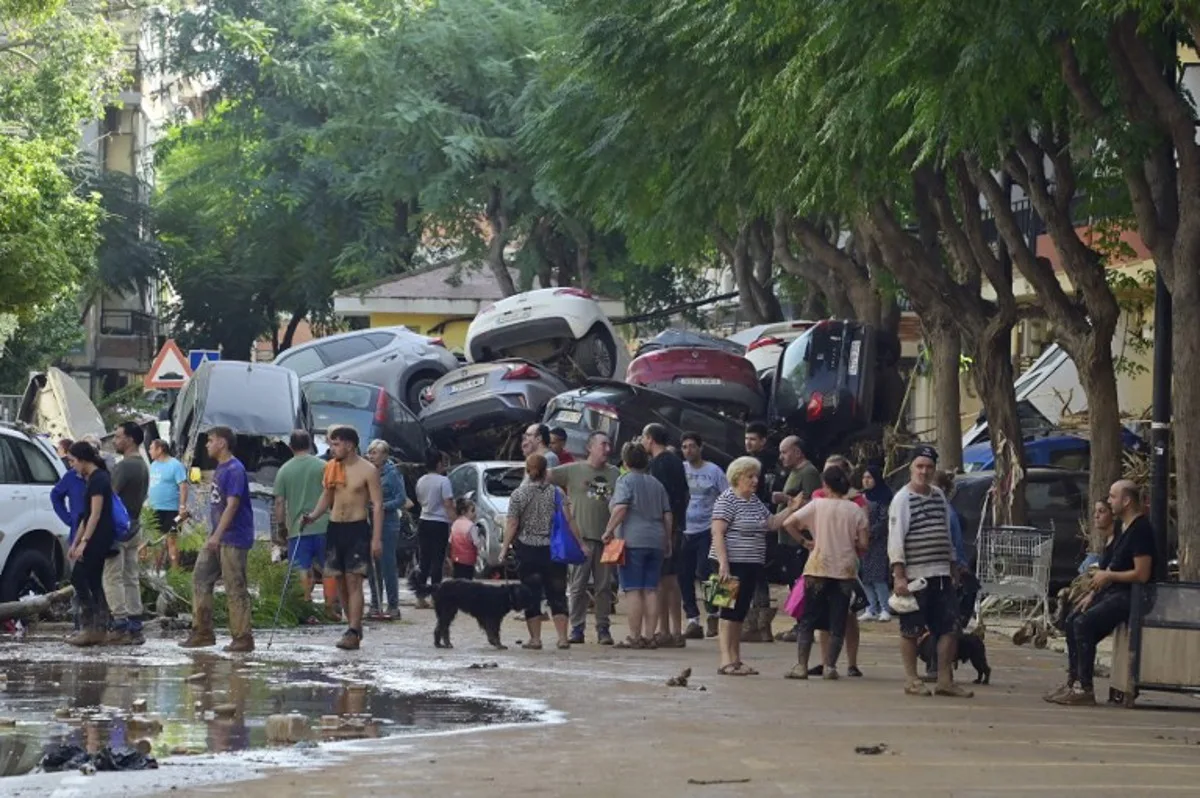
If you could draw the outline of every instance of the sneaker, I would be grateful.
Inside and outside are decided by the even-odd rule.
[[[1093,690],[1080,687],[1074,687],[1054,700],[1053,703],[1065,706],[1095,706],[1096,702],[1095,695]]]
[[[216,643],[215,636],[211,633],[202,633],[195,630],[192,630],[188,637],[179,643],[180,648],[200,648],[214,646]]]
[[[850,666],[847,670],[847,676],[854,678],[862,678],[863,674],[861,670],[856,666]]]
[[[389,607],[386,613],[390,616],[389,620],[400,622],[401,618],[401,609],[397,606],[395,607]]]
[[[885,608],[878,617],[878,621],[882,623],[886,623],[892,621],[892,615]]]
[[[824,670],[824,665],[817,665],[809,668],[808,672],[807,672],[809,676],[823,676]]]
[[[606,627],[602,627],[597,630],[597,644],[604,646],[610,646],[614,645],[614,641],[611,635],[610,630]]]
[[[585,627],[581,626],[577,626],[572,629],[567,642],[573,645],[582,645],[585,641],[584,635],[585,631]]]
[[[839,673],[835,667],[831,667],[823,670],[822,678],[825,680],[839,680]]]
[[[877,620],[878,616],[870,610],[866,610],[856,617],[859,622],[872,622]]]
[[[241,637],[233,639],[223,650],[229,653],[249,653],[254,651],[255,645],[253,637],[249,635],[246,635]]]
[[[797,664],[790,669],[784,676],[785,679],[800,680],[809,680],[811,671],[805,670],[803,666],[799,664]]]
[[[706,621],[705,638],[714,638],[718,636],[718,617],[715,615],[711,615],[707,617]]]
[[[129,630],[125,628],[117,628],[108,631],[102,643],[104,646],[124,646],[133,645],[133,637]]]
[[[1043,700],[1050,703],[1054,703],[1060,698],[1066,695],[1072,691],[1074,687],[1073,683],[1069,682],[1055,688],[1043,695]]]
[[[696,640],[703,640],[705,636],[704,630],[698,619],[692,619],[689,622],[683,636],[687,639]]]
[[[687,644],[686,637],[682,634],[671,636],[669,646],[676,648],[685,648]]]
[[[339,640],[336,644],[336,647],[343,650],[359,650],[361,641],[361,634],[352,629],[348,629]]]

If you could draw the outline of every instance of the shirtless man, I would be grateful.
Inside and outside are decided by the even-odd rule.
[[[380,475],[372,464],[358,455],[359,437],[356,430],[346,425],[329,429],[328,441],[332,457],[325,468],[323,480],[324,490],[316,508],[300,517],[302,527],[321,517],[327,511],[331,511],[327,529],[325,576],[339,579],[339,590],[350,626],[336,645],[342,650],[358,650],[362,636],[362,621],[364,604],[363,581],[368,573],[371,560],[382,556],[382,537],[383,505]],[[368,500],[373,510],[368,521]]]

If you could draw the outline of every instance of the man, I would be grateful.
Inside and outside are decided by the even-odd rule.
[[[597,642],[601,645],[613,645],[610,629],[610,620],[613,604],[613,567],[600,561],[604,546],[602,539],[610,517],[609,505],[620,470],[608,462],[611,451],[611,442],[607,434],[598,431],[591,434],[587,440],[587,460],[563,465],[549,471],[549,481],[565,490],[569,501],[569,511],[585,544],[585,562],[571,568],[568,589],[571,631],[568,639],[571,644],[583,644],[589,600],[587,589],[590,580],[594,587]]]
[[[747,424],[744,439],[746,454],[758,460],[760,464],[760,477],[757,494],[760,500],[770,507],[776,460],[768,450],[769,429],[765,423],[757,421]]]
[[[165,551],[172,567],[179,567],[179,556],[177,536],[178,522],[187,516],[189,483],[186,469],[180,461],[171,456],[169,444],[165,440],[157,439],[150,443],[149,487],[147,501],[155,516],[158,530],[165,541]],[[160,568],[164,558],[159,554]]]
[[[650,423],[643,429],[642,444],[651,456],[649,471],[666,489],[673,521],[670,555],[664,558],[658,591],[659,615],[658,646],[682,647],[686,645],[682,627],[682,598],[678,574],[683,531],[690,500],[688,483],[682,459],[668,445],[667,429],[660,424]]]
[[[561,427],[556,427],[550,430],[550,449],[557,457],[560,465],[567,465],[575,462],[574,458],[565,448],[568,436],[566,430]]]
[[[969,623],[974,611],[974,606],[979,587],[977,578],[970,571],[963,535],[961,516],[951,502],[949,508],[949,520],[952,543],[955,554],[955,575],[958,588],[960,626]],[[940,470],[934,476],[934,484],[946,495],[948,502],[953,490],[955,475],[953,471]],[[937,677],[937,660],[936,652],[927,664],[926,672],[923,678],[927,682],[935,682]]]
[[[910,482],[896,493],[889,508],[888,555],[892,570],[895,594],[910,597],[909,582],[920,578],[926,580],[926,586],[915,594],[919,610],[900,615],[901,652],[907,680],[905,692],[910,695],[929,695],[930,691],[917,674],[917,647],[919,639],[927,632],[937,640],[938,675],[934,693],[941,696],[970,697],[974,694],[953,683],[953,672],[959,627],[957,588],[954,577],[955,558],[949,524],[949,504],[943,492],[933,485],[936,470],[937,452],[932,446],[923,445],[916,448],[910,466]]]
[[[681,439],[681,450],[685,459],[684,468],[690,494],[679,561],[679,582],[684,613],[689,621],[684,637],[690,639],[716,638],[718,630],[718,617],[715,606],[707,606],[706,629],[700,629],[699,610],[696,598],[696,581],[705,582],[711,574],[709,555],[711,544],[712,513],[716,499],[729,487],[725,473],[719,466],[703,459],[703,441],[699,433],[685,432]]]
[[[1114,516],[1119,519],[1121,532],[1112,543],[1107,560],[1093,575],[1090,592],[1081,599],[1078,609],[1067,619],[1066,628],[1068,655],[1068,682],[1045,697],[1049,702],[1069,706],[1090,706],[1096,703],[1093,682],[1097,644],[1130,618],[1132,606],[1132,584],[1147,584],[1152,577],[1157,554],[1154,530],[1144,513],[1139,487],[1130,480],[1120,480],[1110,487],[1108,502]]]
[[[560,466],[560,461],[555,452],[550,449],[550,428],[544,424],[531,424],[524,432],[521,448],[525,457],[537,453],[546,458],[548,469]]]
[[[289,443],[293,456],[278,471],[273,489],[275,521],[286,534],[289,566],[300,570],[305,599],[310,602],[315,579],[314,564],[319,565],[325,561],[327,518],[321,518],[304,527],[300,522],[306,509],[316,507],[324,490],[323,477],[326,464],[313,454],[311,436],[306,430],[298,429],[293,431]],[[327,614],[336,605],[337,583],[328,578],[325,593]]]
[[[206,432],[206,453],[219,464],[213,474],[210,495],[210,522],[212,530],[197,558],[193,574],[193,628],[188,638],[180,644],[184,649],[216,645],[213,624],[213,589],[218,579],[224,582],[227,599],[231,641],[223,650],[234,653],[247,653],[255,650],[251,622],[251,599],[247,584],[247,558],[255,537],[254,519],[250,502],[249,479],[243,464],[233,455],[237,437],[230,428],[217,425]]]
[[[359,437],[357,431],[350,426],[338,426],[327,432],[332,459],[325,465],[323,475],[323,491],[316,508],[301,516],[301,529],[321,518],[327,511],[331,512],[326,534],[326,557],[324,575],[329,578],[341,578],[341,596],[349,627],[336,645],[342,650],[357,650],[361,644],[364,601],[363,582],[368,573],[372,559],[382,555],[383,500],[380,476],[374,465],[358,455]],[[368,501],[371,507],[370,522],[368,518]]]
[[[806,500],[811,499],[814,493],[821,489],[821,474],[807,458],[800,437],[792,435],[784,438],[779,446],[779,466],[784,477],[783,490],[772,492],[772,502],[779,511],[794,498],[802,494]],[[787,532],[779,532],[779,555],[783,560],[786,581],[790,587],[802,574],[809,550],[798,543]],[[797,625],[775,638],[784,642],[796,642]]]
[[[130,515],[131,535],[127,541],[115,545],[116,552],[105,561],[103,579],[105,597],[110,609],[111,621],[110,629],[105,641],[105,645],[131,645],[144,643],[141,618],[143,612],[138,557],[140,542],[140,513],[147,496],[149,484],[149,471],[139,449],[145,437],[143,431],[135,422],[122,422],[114,432],[113,445],[122,458],[111,471],[113,490],[119,497]]]

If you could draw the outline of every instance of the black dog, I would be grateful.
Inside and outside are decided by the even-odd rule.
[[[489,644],[498,649],[508,648],[500,642],[500,625],[506,613],[525,609],[532,603],[533,594],[525,584],[513,583],[493,585],[470,580],[454,579],[443,580],[436,588],[423,584],[418,570],[409,575],[409,587],[419,598],[424,599],[432,595],[437,621],[434,633],[434,646],[440,648],[452,648],[449,632],[451,624],[460,610],[474,617],[486,634]]]
[[[959,632],[958,638],[956,662],[970,662],[977,672],[977,676],[973,683],[980,684],[990,684],[991,669],[987,661],[985,641],[976,635]],[[936,639],[927,632],[918,642],[918,656],[927,665],[936,658]]]

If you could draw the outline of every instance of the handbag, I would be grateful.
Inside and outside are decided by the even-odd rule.
[[[733,607],[739,594],[740,580],[736,577],[731,576],[726,579],[722,580],[718,574],[712,574],[707,581],[703,583],[703,594],[705,602],[715,607],[726,608]]]
[[[587,558],[571,530],[569,521],[564,510],[562,500],[562,493],[555,488],[555,509],[552,520],[550,539],[550,549],[551,559],[555,562],[573,565],[583,564]]]
[[[803,613],[805,593],[805,579],[802,574],[796,581],[791,590],[783,606],[784,612],[798,621]]]
[[[614,538],[605,545],[601,557],[601,563],[604,564],[621,566],[625,565],[626,555],[625,540]]]

